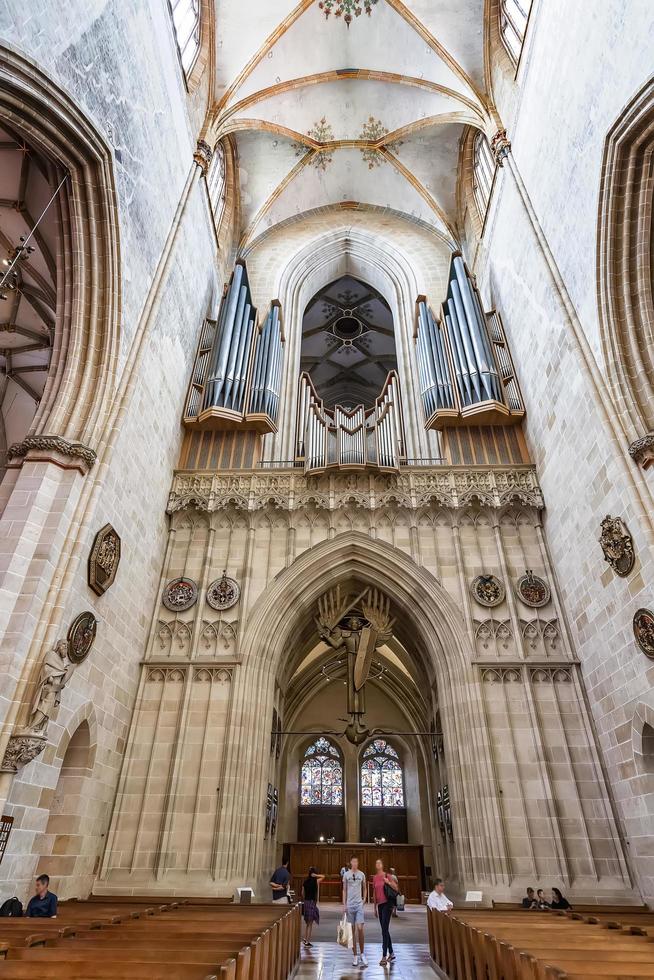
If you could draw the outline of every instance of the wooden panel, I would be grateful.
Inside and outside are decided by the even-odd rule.
[[[298,812],[298,841],[315,842],[321,837],[339,840],[345,836],[345,816],[343,807],[314,806],[310,807],[299,807]]]
[[[405,808],[375,807],[361,807],[360,812],[360,834],[363,841],[374,842],[375,838],[379,839],[384,838],[390,842],[402,844],[406,844],[408,839],[407,826],[407,812]]]
[[[327,876],[320,886],[320,901],[341,901],[342,890],[340,868],[349,866],[350,859],[354,856],[359,857],[359,866],[369,879],[375,874],[375,862],[379,857],[383,860],[386,868],[395,868],[402,892],[410,903],[420,903],[424,882],[423,848],[419,845],[387,845],[379,847],[373,844],[340,842],[333,845],[314,843],[294,843],[285,845],[284,850],[289,854],[293,888],[299,898],[302,884],[310,866],[316,867],[319,872]]]
[[[454,465],[523,465],[531,462],[522,430],[520,426],[477,426],[469,425],[443,431],[441,436],[442,442],[442,452],[447,463]]]
[[[253,431],[187,431],[184,437],[179,462],[179,469],[198,470],[217,470],[227,468],[235,469],[256,467],[260,461],[262,441],[261,435]]]

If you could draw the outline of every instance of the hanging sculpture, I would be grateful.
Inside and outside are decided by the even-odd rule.
[[[111,524],[107,524],[97,532],[89,557],[88,566],[88,585],[98,595],[103,595],[114,582],[121,556],[121,539]]]
[[[170,581],[165,587],[163,591],[162,598],[163,605],[171,611],[176,612],[184,611],[192,607],[197,600],[198,594],[198,589],[195,582],[182,576]]]
[[[377,646],[386,642],[392,634],[394,622],[390,615],[390,600],[379,590],[368,587],[355,597],[342,591],[340,585],[326,592],[319,600],[316,621],[320,637],[333,648],[344,651],[347,658],[347,707],[349,722],[345,730],[345,736],[352,744],[359,745],[369,737],[371,731],[364,725],[365,703],[364,691],[374,652]]]
[[[654,659],[654,612],[648,609],[642,608],[635,613],[633,620],[633,626],[634,636],[639,647],[648,657]]]
[[[226,610],[232,607],[238,602],[240,595],[240,587],[235,579],[231,578],[226,575],[226,571],[223,571],[221,578],[216,580],[209,585],[206,596],[207,602],[213,609],[220,611]]]
[[[541,578],[535,575],[531,570],[527,570],[525,575],[521,576],[517,582],[516,589],[518,596],[524,604],[534,608],[538,608],[545,605],[550,601],[551,593],[549,585]]]

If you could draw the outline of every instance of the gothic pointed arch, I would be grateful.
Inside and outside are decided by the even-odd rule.
[[[35,414],[26,434],[29,438],[8,453],[18,463],[31,448],[45,445],[53,436],[60,442],[50,448],[70,454],[70,446],[86,448],[85,464],[92,464],[106,409],[114,391],[120,340],[119,232],[114,180],[113,153],[105,137],[66,92],[32,62],[5,45],[0,45],[0,122],[47,162],[55,188],[62,183],[53,203],[57,229],[56,268],[56,299],[52,330],[52,354],[46,382]]]
[[[652,161],[654,154],[654,79],[650,78],[620,114],[606,138],[602,165],[599,200],[597,256],[599,317],[603,352],[611,393],[632,445],[632,456],[645,467],[653,460],[654,429],[654,297],[652,253],[654,194],[652,187]]]

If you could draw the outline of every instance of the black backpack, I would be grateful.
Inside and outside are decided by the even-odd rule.
[[[22,917],[23,913],[23,906],[19,899],[15,896],[6,900],[0,907],[0,917]]]

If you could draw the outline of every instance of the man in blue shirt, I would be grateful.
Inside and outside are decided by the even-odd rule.
[[[288,903],[288,886],[291,879],[290,873],[288,869],[289,861],[285,859],[280,867],[276,869],[271,878],[270,883],[272,890],[272,898],[273,902],[284,902]]]
[[[49,892],[49,876],[46,874],[42,874],[36,878],[36,893],[30,900],[27,907],[26,915],[29,917],[57,917],[57,896],[53,893]]]

